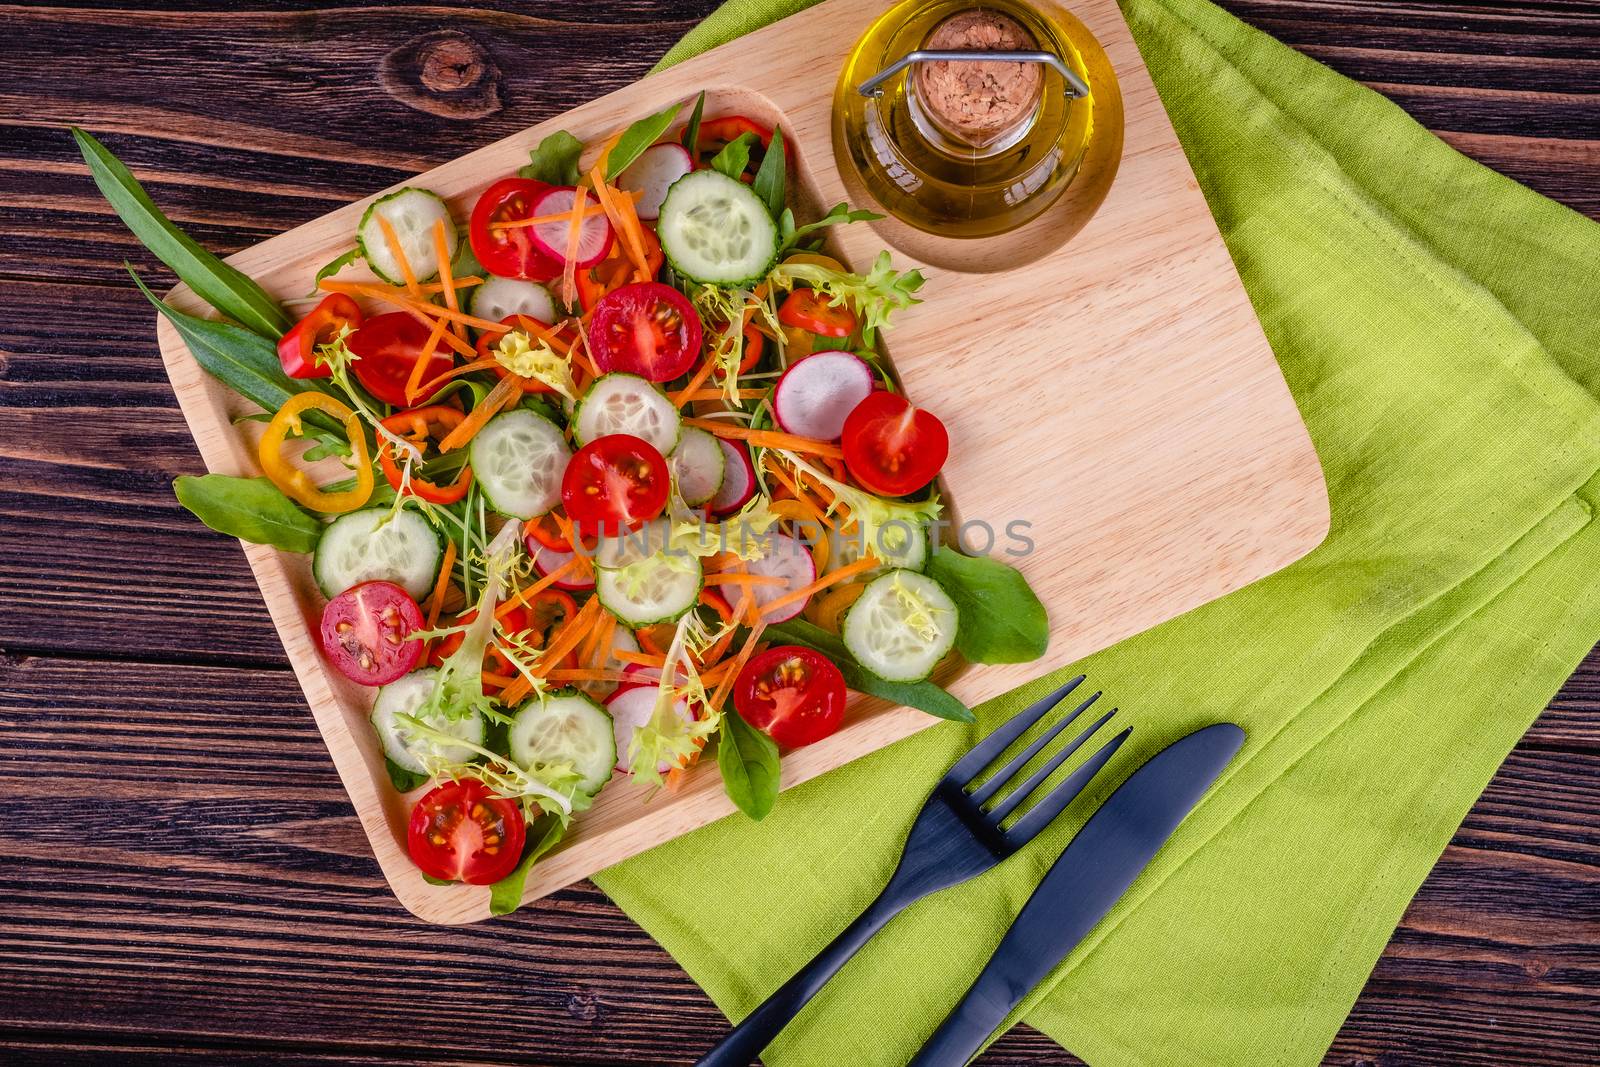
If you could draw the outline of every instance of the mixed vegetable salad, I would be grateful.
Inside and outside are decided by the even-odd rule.
[[[920,274],[895,270],[886,251],[861,275],[820,251],[825,228],[876,216],[842,206],[801,225],[790,206],[784,135],[744,116],[703,118],[703,95],[680,125],[681,105],[644,118],[597,146],[557,132],[537,145],[526,168],[491,183],[461,220],[434,191],[409,186],[372,202],[348,252],[319,272],[297,318],[167,222],[125,168],[91,136],[75,130],[98,184],[138,236],[226,318],[191,317],[146,292],[209,371],[261,407],[260,478],[179,478],[178,499],[215,530],[311,555],[311,573],[326,598],[318,623],[326,663],[353,683],[374,688],[370,719],[396,789],[416,793],[409,829],[410,856],[429,879],[493,885],[496,911],[516,907],[528,869],[608,783],[621,777],[670,789],[712,748],[731,799],[752,818],[766,815],[779,789],[779,751],[819,742],[842,726],[847,687],[961,721],[971,712],[928,678],[952,650],[990,662],[1034,659],[1046,644],[1044,611],[1014,569],[941,546],[936,478],[949,452],[945,425],[903,396],[877,351],[890,316],[916,303]]]

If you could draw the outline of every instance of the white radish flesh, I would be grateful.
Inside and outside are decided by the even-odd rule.
[[[693,164],[688,151],[679,144],[660,144],[647,149],[618,176],[617,185],[625,191],[641,193],[634,209],[642,220],[655,220],[658,216],[671,184],[692,170]]]
[[[617,750],[617,770],[630,771],[629,749],[635,732],[649,722],[654,712],[660,687],[653,685],[642,685],[617,690],[605,703],[606,709],[612,717]],[[678,699],[673,709],[685,723],[694,721],[686,700]],[[664,774],[671,769],[671,765],[663,761],[657,764],[657,771]]]
[[[602,260],[610,250],[614,235],[607,216],[602,212],[588,215],[582,221],[575,264],[579,268],[590,267]],[[570,236],[570,218],[561,219],[532,226],[534,243],[540,251],[560,262],[566,262]],[[535,218],[570,213],[576,199],[576,189],[563,187],[550,190],[539,197],[532,208]],[[586,197],[586,212],[594,203],[593,197]]]
[[[756,479],[753,465],[746,449],[718,437],[718,443],[725,457],[724,474],[721,485],[709,504],[714,515],[725,515],[739,510],[755,493]]]
[[[790,366],[779,381],[774,394],[774,414],[782,429],[789,433],[822,441],[834,441],[840,438],[846,418],[854,408],[872,392],[874,377],[866,363],[850,353],[841,351],[824,351],[807,357]]]
[[[763,617],[768,624],[796,618],[804,609],[810,597],[801,598],[770,614],[764,612],[766,606],[793,592],[810,585],[817,577],[813,558],[802,541],[784,534],[774,533],[770,535],[771,550],[764,558],[747,563],[750,574],[782,578],[782,583],[749,585],[749,590],[757,607],[763,610]]]

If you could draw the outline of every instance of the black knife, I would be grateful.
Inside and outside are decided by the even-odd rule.
[[[960,1067],[976,1054],[1014,1008],[1087,935],[1125,891],[1214,782],[1244,742],[1244,731],[1232,723],[1218,723],[1193,732],[1157,753],[1125,780],[1090,818],[1043,878],[974,984],[907,1067]]]

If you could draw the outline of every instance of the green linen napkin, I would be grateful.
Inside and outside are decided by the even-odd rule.
[[[1589,281],[1600,258],[1600,227],[1455,153],[1387,101],[1199,0],[1126,0],[1124,9],[1323,460],[1333,509],[1332,531],[1322,547],[1284,571],[1074,665],[1113,696],[1135,731],[1112,780],[1184,732],[1223,718],[1249,731],[1243,754],[1126,896],[1018,1014],[1094,1065],[1316,1063],[1332,1040],[1409,900],[1501,760],[1600,633],[1600,527],[1591,522],[1600,493],[1600,326]],[[788,792],[762,824],[735,815],[602,873],[595,881],[673,954],[731,1017],[741,1017],[839,931],[883,885],[926,789],[976,737],[1062,677],[1059,673],[981,707],[976,730],[944,724]],[[921,902],[882,932],[791,1025],[766,1056],[773,1066],[902,1064],[966,988],[1049,863],[1115,781],[1107,781],[1018,857],[981,879]],[[677,60],[806,5],[795,0],[733,0],[668,54]]]

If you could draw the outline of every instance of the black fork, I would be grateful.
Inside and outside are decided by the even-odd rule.
[[[932,892],[959,884],[987,871],[1022,847],[1050,822],[1084,789],[1126,739],[1132,729],[1122,730],[1006,830],[1000,823],[1114,715],[1115,707],[1101,716],[992,808],[984,807],[1049,743],[1102,696],[1096,691],[978,787],[967,789],[980,773],[1036,722],[1064,701],[1084,680],[1082,674],[1014,716],[959,760],[936,785],[912,826],[898,866],[883,891],[835,940],[767,999],[697,1063],[697,1067],[746,1067],[857,950],[899,912]]]

